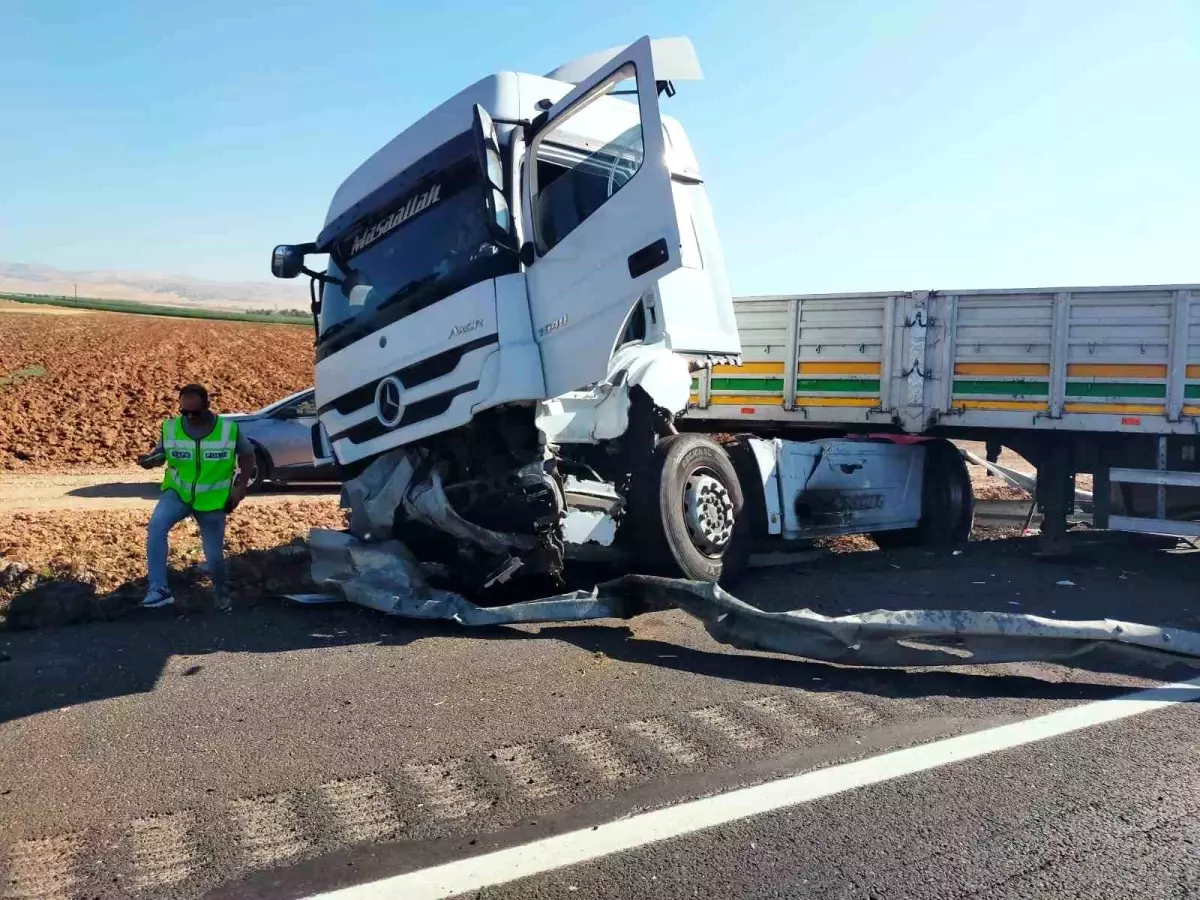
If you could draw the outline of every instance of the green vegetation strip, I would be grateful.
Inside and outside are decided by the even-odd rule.
[[[7,376],[0,376],[0,387],[4,386],[8,386],[29,378],[34,378],[46,376],[46,369],[40,365],[28,365],[18,370]]]
[[[239,321],[279,324],[307,325],[311,328],[311,319],[305,311],[282,311],[278,313],[245,313],[229,311],[197,309],[140,303],[135,301],[92,298],[81,298],[0,293],[0,298],[22,303],[99,311],[170,317],[230,321]]]

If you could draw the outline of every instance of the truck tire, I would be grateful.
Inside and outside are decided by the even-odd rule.
[[[958,448],[950,441],[939,439],[925,443],[921,519],[915,528],[877,532],[870,535],[882,550],[917,546],[942,547],[964,543],[970,538],[974,517],[974,498],[969,474],[965,460]]]
[[[723,448],[705,435],[689,433],[666,436],[657,444],[645,470],[640,473],[628,513],[637,556],[648,573],[687,578],[698,581],[727,583],[744,569],[749,557],[751,536],[743,510],[743,493],[732,462]]]

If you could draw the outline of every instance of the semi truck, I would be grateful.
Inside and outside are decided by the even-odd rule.
[[[682,83],[702,78],[694,48],[686,38],[644,39],[564,64],[545,76],[503,71],[476,82],[423,116],[362,163],[336,190],[316,240],[274,248],[271,269],[278,278],[310,277],[315,330],[316,455],[339,466],[348,491],[370,494],[375,514],[367,539],[398,538],[421,555],[448,562],[483,588],[521,574],[559,581],[569,560],[619,559],[633,571],[726,582],[744,567],[751,552],[830,534],[869,533],[882,545],[955,543],[968,538],[974,517],[970,478],[953,438],[1011,447],[1037,465],[1045,552],[1061,551],[1075,472],[1095,472],[1098,524],[1149,531],[1191,516],[1200,475],[1195,466],[1196,423],[1200,418],[1200,288],[1194,285],[987,291],[911,291],[734,299],[698,158],[681,123],[661,111]],[[458,527],[447,529],[415,495],[434,496]],[[403,469],[399,493],[379,488]]]

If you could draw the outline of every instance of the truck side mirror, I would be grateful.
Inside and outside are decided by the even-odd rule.
[[[505,181],[503,165],[495,126],[489,114],[478,103],[473,106],[473,130],[477,163],[484,193],[484,200],[489,230],[497,243],[507,247],[513,247],[511,211],[504,194]]]
[[[276,278],[287,279],[295,278],[303,272],[306,253],[315,251],[315,244],[303,244],[301,245],[280,245],[275,247],[272,254],[271,267],[272,273]]]

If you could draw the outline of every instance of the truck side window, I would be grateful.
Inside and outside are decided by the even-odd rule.
[[[641,167],[644,151],[641,117],[637,102],[603,94],[553,122],[539,138],[537,153],[537,194],[534,200],[535,235],[540,252],[544,253],[556,246],[628,182]],[[634,77],[633,66],[628,66],[613,75],[610,86]]]

